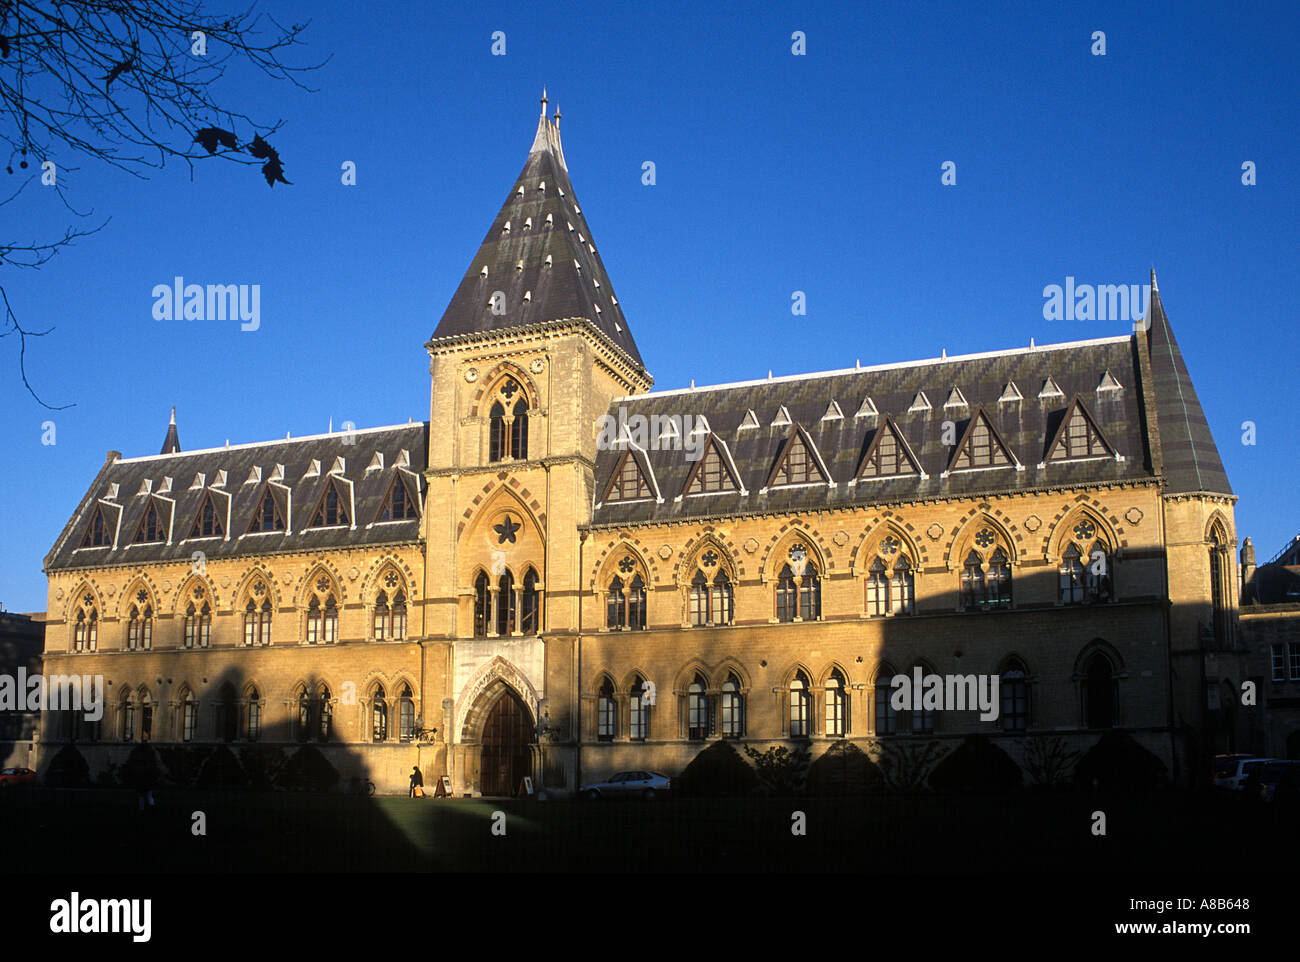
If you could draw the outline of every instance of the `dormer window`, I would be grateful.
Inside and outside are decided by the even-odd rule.
[[[163,541],[165,532],[162,519],[156,503],[153,499],[149,500],[133,541],[135,543],[150,543]]]
[[[399,475],[394,478],[379,518],[380,521],[390,521],[410,519],[418,517],[416,501],[409,491],[402,477]]]
[[[331,478],[308,526],[313,528],[324,527],[344,526],[351,524],[350,507],[350,499],[340,488],[338,482]]]
[[[101,507],[97,505],[92,516],[91,521],[83,540],[82,547],[95,547],[108,546],[112,544],[112,535],[106,518]]]
[[[192,526],[189,535],[190,539],[217,537],[224,537],[225,533],[224,523],[214,503],[210,493],[206,493]]]

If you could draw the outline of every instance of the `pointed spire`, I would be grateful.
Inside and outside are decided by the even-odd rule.
[[[590,226],[584,223],[567,171],[558,129],[546,115],[546,91],[535,134],[526,162],[433,333],[434,341],[540,324],[585,319],[644,374],[645,367],[590,233]],[[544,224],[548,230],[529,230],[529,225]]]
[[[1232,495],[1222,461],[1177,342],[1174,336],[1157,287],[1153,267],[1150,298],[1147,310],[1148,326],[1147,333],[1156,411],[1156,424],[1159,435],[1164,474],[1168,493],[1208,492]]]
[[[179,442],[174,405],[171,409],[169,425],[162,447],[160,454],[168,454],[179,453],[181,449]]]

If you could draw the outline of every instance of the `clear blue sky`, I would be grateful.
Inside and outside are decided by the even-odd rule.
[[[1263,560],[1300,529],[1293,393],[1297,348],[1300,15],[1295,4],[990,4],[698,5],[321,3],[263,0],[284,22],[313,18],[303,59],[334,58],[312,78],[315,94],[233,72],[222,85],[228,101],[286,125],[274,138],[293,186],[268,189],[255,171],[220,163],[169,166],[143,182],[87,163],[68,178],[74,203],[112,221],[38,272],[2,276],[25,323],[57,328],[29,351],[28,372],[47,400],[77,406],[51,415],[18,385],[14,339],[0,340],[0,600],[9,611],[44,610],[43,558],[111,448],[130,456],[157,453],[174,403],[185,449],[321,432],[348,419],[360,428],[428,417],[427,340],[528,153],[543,84],[560,108],[569,171],[642,354],[660,389],[851,366],[1122,334],[1122,321],[1044,321],[1042,287],[1065,282],[1144,284],[1151,265],[1236,493],[1239,536],[1252,535]],[[261,330],[247,334],[232,322],[154,321],[150,290],[178,274],[193,282],[261,284]],[[60,233],[68,217],[39,186],[5,210],[5,237]],[[807,292],[807,317],[791,317],[793,290]],[[358,186],[341,186],[340,164],[357,163]],[[1106,31],[1107,55],[1091,56],[1092,31]],[[941,163],[957,164],[957,186],[940,185]],[[807,33],[807,56],[791,55],[793,31]],[[494,30],[506,32],[506,56],[490,55]],[[1256,163],[1258,185],[1242,186],[1241,164]],[[657,185],[641,185],[643,161],[657,164]],[[45,420],[56,422],[57,444],[40,444]],[[1256,423],[1257,444],[1243,445],[1241,423]]]

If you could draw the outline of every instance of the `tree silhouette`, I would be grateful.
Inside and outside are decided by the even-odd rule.
[[[170,160],[185,162],[193,175],[194,161],[214,157],[259,167],[268,184],[287,183],[278,151],[266,141],[282,124],[259,122],[218,98],[213,86],[232,64],[250,65],[270,80],[289,82],[305,90],[297,76],[324,65],[288,65],[281,57],[298,44],[308,23],[283,26],[254,6],[230,14],[212,11],[204,0],[0,0],[0,152],[7,147],[6,178],[21,178],[9,193],[0,190],[0,208],[12,203],[34,180],[55,191],[72,221],[59,235],[34,240],[0,239],[0,270],[40,268],[63,248],[103,228],[78,224],[93,213],[77,211],[68,201],[61,178],[69,158],[104,162],[141,178]],[[72,406],[46,404],[29,383],[24,363],[28,337],[42,337],[54,329],[35,330],[21,323],[0,276],[0,301],[4,315],[0,338],[17,336],[20,378],[36,402],[52,410]]]

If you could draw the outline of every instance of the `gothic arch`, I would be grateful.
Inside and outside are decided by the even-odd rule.
[[[706,690],[713,688],[712,674],[700,659],[692,659],[675,676],[673,684],[673,694],[681,695],[686,693],[689,687],[693,682],[697,674],[704,679]]]
[[[710,527],[693,537],[677,554],[677,561],[673,570],[673,581],[680,586],[687,586],[696,569],[700,566],[699,560],[704,551],[711,546],[716,550],[720,559],[720,565],[734,584],[738,583],[745,575],[742,555],[736,545],[728,538],[719,534]]]
[[[804,662],[796,661],[789,664],[781,676],[781,688],[787,691],[798,673],[802,671],[810,686],[813,685],[817,676]]]
[[[503,692],[495,691],[497,687],[511,689],[521,698],[535,725],[539,715],[539,696],[525,675],[501,655],[497,655],[480,668],[473,680],[464,687],[456,707],[453,731],[460,742],[477,741],[479,732],[489,710]]]
[[[1204,540],[1210,544],[1214,544],[1214,530],[1217,523],[1221,528],[1224,546],[1231,548],[1235,543],[1233,528],[1226,517],[1220,509],[1216,507],[1211,512],[1204,527]]]
[[[477,526],[477,520],[485,510],[496,511],[494,500],[500,496],[493,491],[503,491],[513,496],[518,503],[520,513],[530,517],[544,543],[546,530],[546,515],[540,502],[535,498],[527,487],[522,486],[518,479],[509,475],[506,471],[499,471],[495,480],[488,480],[463,512],[462,517],[457,526],[457,539],[461,537],[467,526]]]
[[[1074,680],[1080,680],[1085,676],[1087,664],[1095,654],[1099,652],[1105,656],[1110,663],[1113,677],[1118,678],[1127,673],[1123,658],[1117,648],[1102,639],[1098,638],[1089,642],[1081,648],[1074,662]]]
[[[479,379],[479,387],[471,401],[469,416],[473,418],[480,417],[480,407],[486,398],[494,396],[503,380],[508,377],[513,378],[520,386],[524,393],[530,412],[540,412],[540,401],[537,389],[530,375],[525,372],[523,368],[509,360],[501,360]]]
[[[648,589],[656,583],[658,572],[652,570],[645,554],[629,540],[623,540],[618,542],[602,556],[594,575],[592,590],[598,592],[604,591],[616,574],[626,583],[637,574],[641,575]],[[630,559],[633,565],[633,571],[621,570],[625,559]]]
[[[823,690],[837,669],[844,680],[846,690],[851,690],[853,686],[852,676],[846,667],[838,661],[831,661],[818,676],[809,675],[817,687]]]
[[[879,550],[881,539],[890,534],[897,538],[903,552],[910,561],[914,571],[918,571],[930,562],[930,552],[924,543],[917,541],[910,524],[888,511],[869,521],[849,559],[849,570],[855,576],[863,578]]]
[[[748,673],[743,669],[739,662],[732,658],[725,658],[712,675],[710,689],[720,689],[730,674],[734,673],[739,680],[742,694],[748,694],[752,688],[751,680]]]
[[[332,590],[335,594],[340,608],[344,605],[346,598],[341,575],[328,560],[320,559],[313,562],[304,577],[300,580],[294,602],[295,608],[304,609],[311,595],[319,590],[316,585],[319,576],[323,575],[331,584],[327,592]]]
[[[1073,530],[1084,518],[1092,522],[1098,531],[1087,540],[1091,543],[1100,540],[1108,544],[1110,553],[1114,555],[1118,550],[1121,542],[1110,520],[1091,505],[1081,503],[1072,506],[1060,516],[1052,528],[1044,548],[1044,559],[1050,562],[1059,561],[1067,540],[1075,540],[1083,550],[1087,547],[1076,537]]]
[[[138,589],[143,588],[148,596],[147,604],[151,605],[156,617],[161,611],[161,594],[152,580],[144,571],[137,569],[131,575],[123,591],[119,594],[116,615],[119,620],[128,620],[131,604],[139,604],[135,597]]]
[[[616,690],[625,693],[629,692],[639,677],[644,682],[654,683],[649,673],[639,667],[635,667],[625,674],[621,685],[617,686]]]
[[[612,673],[608,670],[602,669],[595,674],[593,679],[590,696],[595,697],[599,695],[604,684],[607,681],[616,694],[621,690],[615,680]]]
[[[602,591],[612,576],[606,577],[606,569],[620,560],[624,552],[631,553],[635,560],[639,560],[642,567],[649,574],[645,578],[648,588],[662,582],[662,576],[654,552],[637,538],[625,532],[619,532],[615,540],[597,557],[590,570],[591,591]]]
[[[463,516],[466,522],[458,552],[462,589],[472,589],[475,567],[485,567],[491,576],[492,561],[496,558],[495,552],[501,552],[508,557],[507,567],[523,571],[530,562],[540,573],[544,568],[546,545],[545,530],[537,515],[521,496],[507,485],[498,485],[478,507],[466,509]],[[508,533],[498,533],[493,529],[498,525],[505,525],[508,517],[512,526]],[[518,516],[520,522],[515,522],[513,516]]]
[[[93,598],[91,604],[98,614],[101,624],[105,616],[105,603],[101,592],[92,579],[84,578],[77,589],[69,594],[64,616],[66,622],[70,624],[74,621],[76,611],[87,606],[85,602],[85,595],[90,594]]]
[[[808,546],[820,577],[826,580],[834,568],[834,564],[830,557],[830,552],[819,531],[798,520],[794,519],[781,527],[770,540],[761,565],[761,578],[764,583],[775,581],[779,572],[778,559],[783,566],[791,545],[797,540]]]
[[[360,598],[368,604],[372,603],[379,590],[392,591],[383,582],[388,570],[394,570],[402,583],[397,587],[406,593],[408,601],[414,598],[417,590],[417,584],[414,574],[406,563],[397,555],[389,553],[381,556],[371,562],[367,571],[361,579]]]
[[[232,596],[232,603],[237,607],[251,592],[253,586],[259,579],[267,586],[267,593],[271,599],[273,608],[278,608],[282,606],[282,599],[278,583],[269,568],[259,564],[254,564],[240,579]]]
[[[954,530],[945,559],[946,568],[951,572],[960,570],[965,558],[973,544],[976,534],[985,527],[990,527],[1007,550],[1009,563],[1014,567],[1020,563],[1020,550],[1015,526],[1001,511],[984,504],[971,511]],[[994,546],[990,546],[982,555],[991,554]]]
[[[208,601],[214,616],[218,608],[218,601],[216,589],[206,575],[197,573],[191,573],[182,580],[170,603],[170,608],[174,615],[183,617],[187,606],[190,602],[195,600],[193,592],[196,587],[203,589],[203,598]]]

